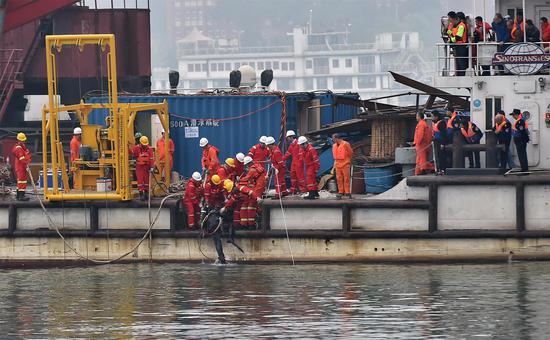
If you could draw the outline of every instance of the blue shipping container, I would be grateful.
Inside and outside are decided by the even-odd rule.
[[[321,115],[320,119],[322,128],[330,124],[356,118],[359,111],[358,107],[350,105],[333,105],[336,101],[336,97],[344,97],[354,99],[360,99],[360,96],[356,93],[346,93],[344,94],[332,93],[326,92],[328,93],[322,93],[316,94],[315,98],[320,100],[321,110]],[[323,106],[325,105],[331,105],[329,106]]]
[[[170,116],[170,133],[175,145],[174,170],[187,177],[191,175],[193,171],[200,171],[202,150],[199,146],[199,139],[205,137],[220,150],[220,162],[229,157],[234,157],[237,152],[242,152],[246,154],[251,146],[257,143],[261,135],[272,136],[278,139],[281,132],[281,115],[283,107],[281,97],[276,94],[251,94],[249,95],[198,95],[176,96],[137,96],[119,97],[120,103],[134,102],[157,103],[166,99],[168,103]],[[286,94],[286,129],[296,129],[300,102],[310,101],[313,97],[307,93],[298,93],[294,94]],[[89,116],[89,124],[104,124],[107,110],[94,110]],[[105,97],[96,97],[86,100],[91,103],[98,103],[107,101]]]

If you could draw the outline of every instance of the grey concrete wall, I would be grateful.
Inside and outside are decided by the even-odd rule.
[[[492,230],[515,229],[516,225],[516,211],[515,190],[515,186],[494,186],[481,185],[477,186],[440,186],[438,194],[438,229],[442,230],[465,229],[483,229]]]
[[[550,186],[525,186],[525,222],[526,230],[550,230]]]
[[[90,214],[89,209],[79,208],[69,208],[65,209],[57,208],[48,208],[48,212],[54,223],[59,229],[74,230],[78,229],[83,230],[90,228]],[[56,229],[50,225],[45,214],[41,208],[17,208],[17,230],[33,230],[41,228],[52,229]]]
[[[387,230],[414,231],[428,231],[428,211],[419,209],[351,209],[351,228],[355,229],[378,230],[376,231]]]
[[[406,179],[401,180],[397,185],[385,192],[377,195],[368,197],[368,199],[373,199],[396,200],[428,200],[428,187],[417,187],[407,186]]]
[[[100,208],[98,211],[98,217],[99,229],[149,229],[149,210],[146,208]],[[163,208],[156,223],[152,229],[170,229],[170,208]],[[151,208],[151,217],[153,220],[157,212],[158,208]]]
[[[389,239],[333,239],[328,241],[321,238],[290,238],[292,253],[296,261],[412,261],[425,260],[429,261],[474,260],[543,259],[550,259],[550,248],[539,245],[548,243],[549,239],[540,238],[532,239],[492,238],[452,239],[393,238]],[[190,238],[153,238],[150,245],[148,240],[124,260],[148,260],[151,256],[152,260],[193,261],[212,261],[216,254],[211,239],[199,240],[195,237]],[[0,261],[18,260],[38,261],[59,260],[78,260],[77,256],[58,238],[0,238]],[[290,261],[292,255],[286,238],[238,238],[237,242],[245,252],[240,252],[234,247],[224,245],[224,250],[227,258],[232,261]],[[81,253],[93,259],[113,259],[131,250],[137,243],[138,239],[118,238],[74,238],[68,237],[67,242]],[[203,253],[211,259],[206,258]]]
[[[9,222],[9,212],[8,208],[0,208],[0,229],[6,229],[10,226],[8,226]]]
[[[284,213],[285,213],[287,228],[290,230],[310,229],[321,230],[337,229],[342,230],[342,209],[338,208],[326,208],[322,209],[316,208],[301,208],[285,208]],[[270,225],[272,230],[285,229],[282,212],[281,209],[273,208],[270,212]]]

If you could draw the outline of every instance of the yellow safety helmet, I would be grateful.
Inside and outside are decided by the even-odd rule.
[[[229,179],[226,179],[224,182],[224,188],[227,192],[231,192],[232,191],[234,186],[234,182]]]
[[[221,179],[219,175],[213,175],[211,179],[212,183],[216,185],[219,185],[221,183]]]
[[[22,141],[23,142],[27,140],[27,138],[25,134],[21,132],[17,134],[17,139],[18,141]]]
[[[235,167],[235,160],[232,158],[227,158],[225,161],[225,163],[229,166],[233,168]]]
[[[142,145],[148,145],[149,143],[148,137],[146,136],[141,136],[139,140]]]

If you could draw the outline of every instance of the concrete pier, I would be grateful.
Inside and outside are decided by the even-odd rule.
[[[278,200],[264,200],[257,230],[238,231],[236,242],[245,250],[244,255],[231,245],[224,243],[225,254],[233,261],[291,261],[290,247],[295,261],[460,261],[507,260],[511,259],[534,260],[550,259],[550,176],[480,176],[423,176],[409,178],[384,194],[368,199],[338,200],[327,199],[312,201],[289,199],[283,200],[284,218]],[[66,202],[46,203],[47,211],[66,238],[69,245],[90,258],[104,260],[116,258],[132,249],[143,236],[159,207],[159,201],[154,201],[150,212],[145,202]],[[0,201],[0,263],[7,265],[18,263],[47,263],[72,262],[81,260],[60,238],[56,231],[51,227],[37,200],[26,202]],[[199,239],[199,232],[185,230],[186,216],[176,201],[169,201],[161,209],[150,240],[148,239],[124,261],[210,261],[216,257],[211,239]],[[288,230],[289,240],[287,240],[285,226]]]

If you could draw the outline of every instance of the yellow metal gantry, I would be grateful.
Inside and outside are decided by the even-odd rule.
[[[119,104],[118,97],[115,36],[111,34],[93,34],[89,35],[51,35],[46,37],[46,54],[49,104],[42,109],[42,130],[44,193],[45,199],[53,201],[68,200],[132,200],[133,194],[130,172],[130,146],[134,144],[133,126],[137,114],[141,112],[157,113],[165,132],[165,144],[169,139],[169,119],[167,102],[159,103],[129,103]],[[108,103],[91,104],[82,102],[72,105],[60,105],[57,84],[56,52],[61,53],[64,46],[77,46],[81,52],[86,45],[94,45],[100,48],[102,52],[107,52]],[[79,120],[83,131],[82,140],[90,143],[92,150],[97,151],[97,160],[88,161],[80,160],[76,162],[77,166],[71,166],[74,178],[78,178],[79,186],[73,190],[69,189],[65,156],[59,134],[59,114],[63,112],[74,112]],[[110,176],[114,190],[105,192],[89,191],[90,183],[106,175]],[[88,116],[93,109],[103,110],[107,109],[109,113],[106,119],[107,129],[99,125],[88,124]],[[170,187],[170,167],[165,166],[165,186]],[[53,184],[52,188],[48,187],[47,172],[52,170]],[[59,189],[58,171],[62,174],[63,189]],[[169,147],[165,147],[165,160],[169,160]]]

